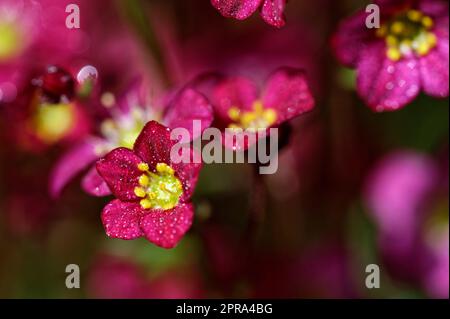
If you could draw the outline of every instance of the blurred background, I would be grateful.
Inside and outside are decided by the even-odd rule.
[[[397,112],[373,113],[355,93],[355,73],[338,63],[330,47],[330,40],[340,21],[366,5],[367,1],[351,0],[288,1],[285,12],[288,23],[283,29],[277,29],[265,24],[257,13],[243,22],[222,17],[207,0],[146,0],[112,1],[64,0],[20,1],[0,0],[0,298],[201,298],[205,297],[338,298],[448,298],[448,99],[436,99],[423,95]],[[193,226],[176,248],[168,250],[156,246],[143,239],[129,241],[107,238],[99,216],[109,197],[98,198],[86,194],[81,186],[84,171],[79,171],[58,196],[50,196],[49,185],[56,164],[74,144],[97,133],[110,99],[123,93],[137,76],[148,83],[155,108],[162,107],[171,94],[198,75],[207,72],[246,75],[259,84],[280,65],[305,69],[316,101],[315,110],[292,121],[289,141],[280,151],[279,172],[254,179],[250,164],[226,164],[204,165],[194,197],[195,217]],[[59,107],[37,112],[32,106],[42,93],[51,99],[56,87],[70,100],[72,108]],[[71,2],[80,6],[80,29],[67,29],[65,8]],[[66,289],[67,264],[77,264],[80,268],[80,289]],[[380,289],[368,289],[365,284],[369,263],[380,266]],[[78,70],[90,64],[97,70],[86,79],[76,79]],[[58,81],[67,76],[75,79],[56,82],[48,65],[57,65]]]

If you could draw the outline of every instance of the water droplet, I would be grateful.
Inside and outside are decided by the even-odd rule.
[[[90,80],[94,83],[97,81],[98,77],[98,72],[96,68],[94,66],[90,65],[85,65],[87,66],[82,67],[78,73],[77,76],[77,81],[81,84],[83,84],[85,81]]]

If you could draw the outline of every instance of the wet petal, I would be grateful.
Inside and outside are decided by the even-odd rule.
[[[104,207],[101,217],[106,233],[109,237],[129,240],[141,237],[143,235],[139,224],[143,211],[139,204],[133,203],[123,202],[119,200],[113,200]]]
[[[90,140],[76,146],[62,156],[54,167],[50,177],[50,193],[52,197],[58,197],[63,189],[67,184],[90,164],[97,160],[98,156],[95,151],[96,146],[101,142],[97,140]]]
[[[277,113],[277,119],[275,124],[278,124],[301,114],[312,110],[314,106],[314,100],[308,86],[304,73],[298,69],[288,68],[281,68],[273,73],[269,78],[266,86],[263,98],[263,104],[265,108],[273,108]]]
[[[423,89],[428,94],[432,96],[441,98],[449,96],[449,42],[448,38],[440,38],[438,41],[437,47],[432,50],[429,54],[420,59],[420,69]]]
[[[257,99],[259,94],[257,88],[253,82],[246,78],[240,77],[230,77],[219,82],[213,90],[212,97],[212,102],[218,117],[226,124],[232,120],[229,117],[228,112],[231,107],[235,107],[242,110],[252,110],[253,104]]]
[[[138,178],[142,173],[138,168],[138,164],[144,161],[132,151],[126,148],[117,148],[98,161],[96,165],[97,170],[101,177],[103,177],[109,188],[116,197],[124,201],[137,200],[137,197],[134,193],[134,189],[138,184]]]
[[[362,49],[370,36],[370,33],[366,27],[365,22],[367,15],[364,11],[358,11],[356,14],[346,19],[339,25],[338,30],[332,38],[332,45],[334,52],[341,63],[351,67],[356,65]]]
[[[395,62],[390,60],[386,56],[384,43],[378,43],[367,47],[363,51],[358,65],[357,86],[358,92],[368,105],[372,109],[377,112],[397,110],[409,103],[417,96],[420,90],[420,81],[419,62],[414,58],[403,58],[399,61]]]
[[[184,90],[176,96],[164,118],[165,124],[171,128],[185,128],[190,132],[191,140],[195,139],[201,135],[202,131],[210,126],[213,119],[212,107],[211,105],[205,96],[193,89],[188,88]],[[193,120],[197,120],[201,121],[201,129],[193,133]]]
[[[244,20],[254,13],[260,5],[262,0],[211,0],[211,4],[224,16],[230,18],[235,18],[240,20]]]
[[[180,204],[173,209],[168,211],[156,210],[152,210],[141,219],[140,226],[146,238],[151,242],[163,248],[173,248],[177,244],[192,225],[193,215],[193,208],[191,204]]]
[[[170,151],[175,142],[170,139],[170,129],[162,125],[155,121],[148,122],[138,137],[134,146],[134,150],[149,166],[151,170],[155,168],[157,163],[165,163],[170,165]]]
[[[261,8],[261,15],[265,22],[273,26],[279,28],[285,26],[285,20],[284,11],[286,4],[286,0],[265,0]]]
[[[95,166],[93,166],[83,178],[81,184],[82,182],[82,187],[84,191],[91,195],[100,197],[107,196],[111,194],[111,192],[108,186],[104,180],[99,174]]]

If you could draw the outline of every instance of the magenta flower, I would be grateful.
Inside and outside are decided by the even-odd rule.
[[[279,28],[285,26],[285,20],[284,11],[286,3],[286,0],[211,0],[211,4],[225,17],[230,18],[234,18],[239,20],[243,20],[248,18],[259,8],[261,16],[267,24]]]
[[[362,11],[342,22],[333,40],[333,45],[338,59],[344,64],[357,69],[357,91],[371,109],[378,112],[397,110],[409,103],[419,94],[421,89],[430,96],[442,98],[449,96],[449,25],[448,2],[439,0],[400,1],[389,0],[374,2],[380,5],[381,17],[381,26],[378,30],[366,28],[365,21],[368,14]]]
[[[312,110],[314,106],[314,101],[304,74],[302,71],[290,68],[281,68],[274,72],[268,79],[261,94],[258,88],[254,82],[247,78],[241,77],[232,77],[226,78],[218,82],[211,91],[211,99],[215,112],[217,125],[222,128],[240,129],[254,131],[276,127],[289,120],[304,113]],[[245,140],[243,144],[226,145],[238,150],[245,149],[250,146]],[[258,138],[265,134],[258,133]]]
[[[146,123],[152,120],[160,122],[172,128],[181,127],[188,129],[194,139],[198,137],[192,133],[192,124],[195,119],[201,120],[203,130],[212,123],[212,108],[205,97],[193,89],[184,89],[174,97],[165,110],[159,110],[151,106],[148,97],[149,93],[141,83],[135,83],[115,102],[114,96],[109,93],[103,95],[102,100],[111,116],[102,122],[100,128],[100,136],[91,136],[68,151],[59,161],[54,168],[50,181],[50,192],[54,197],[58,196],[64,187],[75,177],[89,166],[92,166],[82,180],[82,188],[88,193],[95,196],[105,196],[111,193],[105,181],[100,177],[92,164],[97,160],[115,148],[124,147],[131,149]]]
[[[107,235],[114,238],[133,239],[144,236],[149,241],[161,247],[168,248],[174,247],[191,226],[193,217],[193,209],[190,199],[195,187],[202,164],[195,164],[173,163],[170,158],[170,152],[172,147],[176,142],[170,139],[170,129],[152,120],[144,128],[136,140],[133,150],[122,147],[113,150],[97,162],[96,167],[99,174],[105,181],[111,191],[117,199],[110,202],[103,210],[102,219]]]
[[[448,177],[441,173],[440,168],[434,160],[424,155],[404,151],[390,154],[379,163],[369,178],[366,193],[366,202],[379,231],[379,245],[385,261],[395,275],[404,279],[416,281],[426,288],[431,296],[448,298],[448,262],[449,258],[448,247]],[[447,184],[446,188],[441,186]]]

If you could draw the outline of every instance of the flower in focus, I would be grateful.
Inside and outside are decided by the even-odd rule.
[[[149,241],[161,247],[168,248],[174,247],[191,226],[193,217],[193,209],[190,199],[195,187],[202,164],[172,163],[170,156],[171,148],[176,142],[170,139],[170,129],[152,120],[144,128],[136,140],[133,150],[122,147],[113,150],[97,162],[96,167],[98,172],[116,198],[103,209],[102,219],[107,235],[114,238],[133,239],[144,236]]]
[[[256,134],[260,137],[265,135],[263,131],[273,127],[277,127],[295,117],[304,113],[312,110],[314,106],[314,101],[305,77],[302,71],[296,69],[286,68],[280,68],[270,76],[261,95],[256,84],[247,78],[241,77],[229,77],[221,80],[211,89],[211,101],[215,110],[216,120],[219,127],[226,128],[247,130]],[[250,145],[247,139],[243,143],[232,140],[233,145],[225,145],[236,150],[247,149]]]
[[[422,284],[432,297],[448,298],[449,281],[448,272],[449,253],[448,248],[449,235],[448,208],[448,174],[441,174],[440,168],[434,160],[424,155],[412,152],[405,151],[390,154],[379,163],[368,180],[366,195],[366,201],[375,222],[379,231],[379,241],[382,254],[391,271],[399,278],[416,281]]]
[[[240,20],[246,19],[253,14],[256,10],[260,9],[260,13],[265,22],[270,25],[279,28],[285,25],[284,9],[286,4],[286,0],[211,0],[212,5],[225,17],[230,18],[234,18]]]
[[[371,109],[378,112],[397,110],[409,103],[419,94],[421,89],[430,96],[442,98],[449,96],[449,25],[448,2],[439,0],[401,1],[375,1],[380,5],[381,15],[381,27],[377,29],[368,29],[365,24],[367,14],[361,11],[342,23],[333,39],[333,45],[338,59],[344,64],[357,69],[357,91]]]
[[[104,93],[101,97],[101,102],[107,109],[109,117],[102,121],[99,131],[99,136],[91,136],[68,151],[58,162],[54,168],[50,182],[50,192],[54,197],[58,196],[67,183],[89,166],[112,150],[119,147],[132,148],[138,136],[149,121],[154,120],[172,128],[181,127],[185,128],[190,132],[193,139],[197,138],[192,129],[193,120],[200,120],[203,129],[209,126],[212,121],[212,112],[210,104],[204,96],[192,89],[181,90],[171,101],[167,108],[163,111],[151,106],[148,98],[149,93],[141,82],[134,82],[125,93],[116,100],[112,93]],[[93,165],[82,180],[82,187],[88,193],[95,196],[105,196],[111,193],[106,183],[98,174]]]

